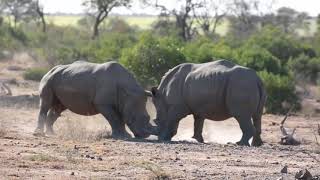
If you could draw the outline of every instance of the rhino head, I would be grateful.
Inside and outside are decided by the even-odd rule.
[[[148,113],[147,112],[146,108],[147,96],[151,96],[151,92],[148,91],[144,91],[144,93],[130,93],[132,94],[126,96],[126,98],[123,110],[123,117],[130,130],[131,130],[135,137],[140,138],[146,138],[151,135],[158,135],[158,129],[156,126],[152,126],[150,123],[150,117]]]
[[[169,117],[168,116],[168,111],[169,107],[164,96],[161,94],[157,88],[158,87],[154,87],[151,89],[152,95],[152,101],[155,107],[156,111],[156,118],[154,121],[158,128],[158,136],[159,140],[161,140],[170,141],[172,138],[177,132],[178,126],[172,126],[170,123],[171,118]]]

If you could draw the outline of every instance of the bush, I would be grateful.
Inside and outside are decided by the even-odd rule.
[[[257,71],[265,71],[270,72],[274,74],[287,74],[287,70],[286,70],[282,67],[279,59],[271,54],[270,52],[265,49],[255,45],[254,46],[248,45],[247,45],[240,48],[236,51],[234,59],[241,65],[251,68]]]
[[[249,38],[247,43],[252,45],[254,46],[256,45],[266,49],[274,56],[280,59],[283,66],[284,65],[285,65],[290,58],[296,58],[302,53],[308,54],[309,56],[313,57],[315,56],[315,52],[309,45],[303,44],[292,37],[290,35],[286,34],[279,29],[271,26],[267,26],[267,27],[256,33],[256,34]]]
[[[188,62],[202,63],[209,62],[213,60],[222,59],[233,59],[233,52],[230,47],[226,45],[224,41],[219,41],[218,43],[214,43],[211,39],[202,38],[197,41],[193,42],[190,42],[186,44],[183,50],[183,52],[186,57]]]
[[[149,33],[146,33],[141,36],[138,43],[132,48],[129,48],[123,51],[120,61],[123,65],[133,72],[138,80],[144,85],[154,85],[158,84],[163,74],[173,67],[177,65],[186,61],[184,55],[179,51],[179,47],[176,47],[177,40],[169,39],[165,39],[159,40]]]
[[[258,72],[258,74],[262,80],[266,89],[268,96],[266,104],[266,109],[268,113],[283,113],[287,112],[288,108],[289,108],[293,107],[295,110],[300,108],[300,103],[298,98],[296,94],[295,93],[295,84],[292,78],[288,76],[282,76],[269,73],[265,71],[260,71],[262,72]],[[284,105],[284,103],[289,104],[289,107]]]
[[[320,81],[320,58],[311,58],[308,56],[304,54],[302,54],[296,58],[292,59],[289,60],[289,64],[288,62],[290,68],[293,72],[297,80],[305,80],[314,84],[319,83],[320,83],[316,81]]]
[[[113,33],[107,33],[105,34],[101,34],[99,40],[91,41],[90,42],[87,46],[82,47],[81,52],[81,56],[86,58],[90,60],[91,61],[98,63],[102,63],[107,61],[107,59],[112,59],[119,60],[123,49],[132,47],[136,41],[136,37],[133,36],[129,34]]]
[[[24,79],[28,80],[39,81],[41,80],[44,75],[48,72],[48,69],[44,68],[31,68],[33,69],[28,69],[23,75]]]

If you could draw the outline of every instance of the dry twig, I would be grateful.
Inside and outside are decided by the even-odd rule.
[[[12,92],[8,85],[7,85],[4,83],[0,83],[1,92],[0,96],[1,95],[3,91],[4,93],[2,94],[7,95],[11,96],[12,94]]]
[[[294,128],[291,134],[288,133],[284,126],[284,124],[287,119],[290,112],[292,108],[290,108],[286,114],[283,120],[281,121],[280,126],[280,130],[282,134],[282,135],[281,139],[280,144],[287,145],[297,145],[301,143],[293,137],[296,130],[296,128]]]

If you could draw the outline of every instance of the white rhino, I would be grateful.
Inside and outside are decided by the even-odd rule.
[[[240,66],[226,60],[220,60],[201,64],[193,64],[189,63],[181,64],[168,71],[162,79],[159,86],[152,88],[153,102],[157,111],[156,123],[160,126],[159,140],[170,140],[177,132],[178,125],[180,120],[189,114],[193,114],[194,118],[194,137],[198,142],[203,142],[202,132],[204,119],[208,119],[216,121],[222,121],[233,116],[238,122],[243,134],[241,140],[236,144],[243,145],[249,145],[249,139],[253,137],[252,145],[257,146],[261,145],[262,141],[260,136],[261,132],[261,118],[263,111],[263,107],[266,100],[266,94],[262,82],[254,70]]]
[[[102,64],[96,64],[83,61],[78,61],[74,63],[66,65],[59,65],[50,70],[41,80],[39,89],[40,95],[40,110],[38,120],[38,125],[35,131],[35,135],[44,134],[44,125],[46,125],[46,133],[53,134],[53,125],[56,120],[64,110],[68,109],[75,113],[82,115],[94,115],[101,113],[108,121],[111,126],[113,137],[130,137],[125,128],[126,123],[136,137],[146,138],[151,134],[155,134],[156,130],[149,122],[150,118],[146,110],[146,104],[147,96],[152,94],[145,90],[140,86],[131,73],[119,64],[115,62],[109,62]]]

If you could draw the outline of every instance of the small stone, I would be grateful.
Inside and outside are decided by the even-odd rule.
[[[92,159],[95,159],[95,157],[93,156],[89,157]]]
[[[280,172],[283,173],[288,173],[287,169],[287,165],[285,165],[281,170]]]
[[[76,174],[73,172],[71,172],[71,175],[74,176]]]
[[[90,156],[88,155],[84,156],[87,158],[90,158]]]
[[[241,160],[239,159],[237,159],[236,162],[241,162]]]
[[[176,160],[177,161],[181,159],[177,157],[176,157],[175,161]]]
[[[279,162],[275,161],[277,162],[273,162],[270,164],[279,164]]]
[[[103,159],[100,157],[97,158],[98,161],[102,161]]]

